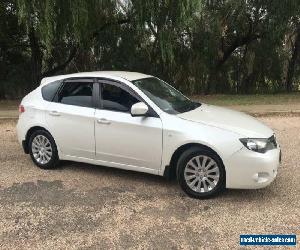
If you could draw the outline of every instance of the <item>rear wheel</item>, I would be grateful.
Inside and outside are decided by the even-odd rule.
[[[218,156],[213,152],[205,148],[197,147],[193,147],[184,152],[180,157],[178,161],[177,168],[177,176],[179,183],[181,187],[185,193],[194,198],[208,198],[216,195],[222,191],[225,187],[225,170],[222,162]]]
[[[56,167],[58,165],[59,159],[56,145],[54,140],[50,133],[44,130],[38,130],[34,132],[30,135],[29,142],[29,147],[30,155],[34,163],[39,167],[43,169],[52,169]]]

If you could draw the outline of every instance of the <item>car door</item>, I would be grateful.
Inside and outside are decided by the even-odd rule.
[[[130,113],[131,106],[136,103],[142,101],[140,97],[129,88],[119,83],[107,81],[100,81],[100,109],[96,109],[95,118],[96,159],[108,163],[112,166],[146,172],[155,173],[159,170],[161,164],[162,148],[162,123],[158,115],[153,111],[149,116],[139,117],[132,117]]]
[[[93,159],[95,158],[94,120],[95,110],[93,94],[93,80],[89,79],[73,79],[71,80],[65,80],[56,95],[53,102],[47,107],[46,120],[53,136],[59,148],[63,154],[69,156]]]

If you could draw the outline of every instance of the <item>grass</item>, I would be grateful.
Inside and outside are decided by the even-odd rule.
[[[18,110],[18,105],[20,104],[20,100],[0,100],[0,110]]]
[[[200,102],[222,106],[226,106],[247,105],[283,105],[296,104],[300,104],[300,92],[296,93],[287,94],[261,95],[216,95],[196,96],[192,96],[192,99],[196,100]]]

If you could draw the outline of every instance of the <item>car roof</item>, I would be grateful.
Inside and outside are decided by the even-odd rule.
[[[119,77],[125,79],[129,81],[133,81],[139,79],[151,77],[151,75],[147,75],[142,73],[125,71],[97,71],[93,72],[85,72],[70,74],[65,75],[61,75],[50,77],[43,78],[40,85],[44,85],[50,82],[51,82],[68,78],[77,77],[101,77],[110,78]]]

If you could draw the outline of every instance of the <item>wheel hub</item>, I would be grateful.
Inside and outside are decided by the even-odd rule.
[[[201,193],[209,192],[209,191],[213,190],[218,183],[219,179],[219,168],[217,164],[213,159],[208,156],[202,155],[198,155],[200,156],[193,157],[187,164],[185,168],[184,173],[185,180],[187,184],[193,191]]]
[[[51,160],[52,156],[52,147],[50,142],[48,138],[42,135],[38,135],[33,139],[32,144],[32,151],[34,159],[38,162],[42,164],[46,164]]]

